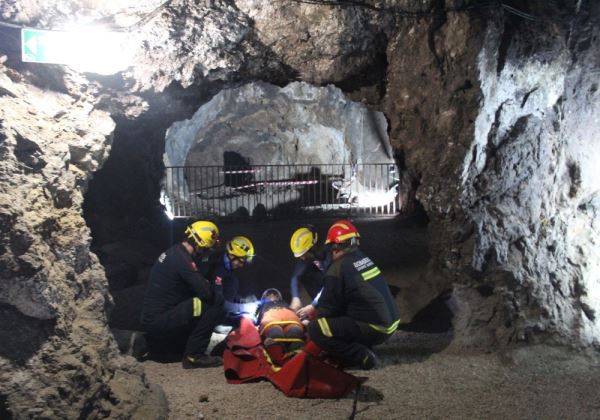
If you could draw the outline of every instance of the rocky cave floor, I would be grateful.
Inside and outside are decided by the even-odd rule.
[[[401,418],[431,418],[592,419],[600,418],[600,357],[591,358],[580,353],[561,348],[538,345],[514,349],[507,353],[483,353],[459,349],[452,345],[452,332],[446,330],[449,323],[448,314],[439,312],[440,306],[429,306],[419,330],[398,331],[387,343],[375,348],[383,363],[379,370],[353,372],[369,378],[360,390],[355,406],[355,394],[339,400],[300,399],[288,398],[267,382],[238,385],[227,384],[222,368],[183,370],[180,363],[143,362],[148,381],[160,385],[168,396],[170,419],[253,418],[267,419],[350,418],[376,419]],[[424,277],[428,257],[426,229],[422,226],[388,221],[358,222],[363,241],[361,246],[380,266],[390,285],[396,286],[399,306],[406,308],[419,299],[418,285],[427,283]],[[281,265],[278,271],[268,271],[270,264],[256,264],[241,277],[249,277],[248,285],[258,281],[258,292],[292,269],[281,262],[291,263],[286,235],[297,226],[297,222],[282,222],[266,226],[261,224],[245,224],[223,225],[222,230],[225,238],[238,234],[249,235],[267,258]],[[117,328],[136,329],[139,305],[145,281],[138,285],[113,292],[117,306],[113,312],[112,325]],[[329,221],[317,222],[319,230],[325,231]],[[147,255],[148,262],[156,257]]]
[[[183,370],[179,363],[162,364],[150,361],[143,362],[148,380],[162,386],[168,398],[171,419],[249,418],[264,419],[356,418],[369,419],[424,418],[462,419],[466,418],[557,419],[600,419],[600,365],[598,361],[565,349],[540,345],[520,348],[505,354],[460,354],[445,348],[451,340],[451,333],[426,334],[422,333],[398,332],[389,342],[376,348],[383,364],[379,370],[352,372],[359,376],[367,376],[368,380],[360,389],[356,403],[353,395],[337,400],[287,398],[268,382],[237,385],[230,385],[226,381],[221,367],[199,370]]]

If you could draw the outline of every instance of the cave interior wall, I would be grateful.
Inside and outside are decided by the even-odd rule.
[[[142,31],[139,65],[116,81],[77,74],[59,67],[19,63],[12,45],[2,44],[1,85],[2,116],[1,239],[3,335],[8,335],[5,319],[12,320],[33,338],[26,347],[15,340],[0,356],[3,374],[0,401],[13,412],[41,415],[132,413],[148,401],[160,401],[160,393],[145,383],[140,368],[131,359],[121,358],[107,327],[106,314],[112,304],[104,271],[91,249],[88,222],[99,245],[128,234],[157,238],[157,248],[170,239],[157,203],[165,129],[174,121],[186,118],[221,89],[260,79],[280,86],[298,79],[317,85],[333,83],[353,98],[387,114],[392,144],[408,170],[417,200],[428,215],[432,249],[425,290],[433,296],[453,288],[456,348],[497,348],[506,344],[547,340],[583,347],[599,346],[598,223],[597,153],[598,129],[599,5],[572,1],[549,5],[537,1],[519,2],[519,6],[536,19],[532,21],[496,8],[477,8],[478,1],[424,1],[408,16],[412,1],[373,1],[369,7],[334,7],[289,1],[280,6],[240,0],[204,2],[171,1]],[[64,22],[78,2],[65,0],[63,7],[30,10],[36,6],[8,0],[1,7],[2,17],[29,25]],[[128,399],[123,382],[130,383],[139,398]],[[148,5],[138,6],[139,16],[148,12]]]

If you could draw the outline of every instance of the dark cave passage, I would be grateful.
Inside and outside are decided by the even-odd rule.
[[[118,117],[111,152],[105,164],[92,178],[83,204],[84,216],[92,234],[92,251],[96,253],[104,267],[115,305],[110,314],[109,322],[112,329],[139,330],[140,311],[150,270],[159,254],[173,244],[181,241],[186,227],[193,219],[169,218],[159,200],[164,169],[165,134],[174,121],[190,118],[198,104],[207,101],[212,91],[195,97],[191,92],[175,90],[153,97],[148,111],[138,118]],[[403,203],[407,210],[391,218],[354,218],[361,235],[361,249],[380,266],[404,308],[402,317],[410,321],[413,315],[437,295],[436,289],[423,278],[429,256],[427,217],[409,189],[401,189]],[[308,214],[291,218],[279,217],[274,220],[256,221],[249,217],[216,218],[224,242],[236,235],[248,236],[253,242],[257,253],[254,263],[237,273],[241,281],[240,294],[259,296],[265,288],[276,287],[280,289],[289,301],[289,280],[295,263],[289,248],[289,238],[297,227],[307,223],[314,224],[322,238],[335,218],[313,217]],[[234,156],[238,165],[243,154],[227,149],[222,155],[224,166],[230,165]],[[413,327],[426,332],[435,321],[430,318]],[[233,183],[225,176],[225,185]],[[243,163],[248,164],[250,159],[243,157]]]
[[[426,226],[389,219],[385,220],[354,220],[361,235],[361,249],[379,265],[394,294],[402,294],[405,318],[421,308],[410,306],[411,299],[421,303],[427,296],[411,296],[420,293],[433,293],[428,289],[422,289],[423,277],[429,255]],[[226,240],[238,235],[246,236],[252,240],[257,254],[253,262],[236,273],[240,279],[240,294],[260,296],[266,288],[275,287],[280,289],[288,302],[290,297],[289,282],[295,261],[289,248],[289,239],[296,228],[307,223],[313,224],[319,233],[324,235],[334,219],[292,219],[292,220],[232,222],[218,223],[222,238]],[[98,247],[95,251],[105,267],[111,293],[116,303],[109,320],[112,328],[138,331],[142,300],[150,269],[156,258],[164,250],[141,240],[125,239]],[[424,315],[420,315],[412,330],[423,332],[439,332],[440,328],[450,328],[444,305],[433,305],[426,310]],[[182,240],[187,221],[183,220],[170,221],[168,245]],[[306,294],[303,301],[309,300]]]

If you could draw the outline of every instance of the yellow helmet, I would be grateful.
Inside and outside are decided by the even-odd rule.
[[[219,231],[216,225],[209,221],[197,221],[186,228],[185,232],[187,238],[193,240],[198,247],[205,248],[210,248],[217,244],[219,239]]]
[[[228,254],[238,258],[245,259],[249,263],[251,262],[254,256],[254,247],[251,241],[247,237],[241,236],[236,236],[227,243],[226,247]]]
[[[316,232],[312,226],[306,226],[298,229],[294,232],[291,238],[290,243],[291,250],[295,258],[299,258],[308,252],[317,242],[318,236]]]

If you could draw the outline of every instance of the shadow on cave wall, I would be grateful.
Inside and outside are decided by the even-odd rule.
[[[411,321],[401,323],[396,333],[385,343],[377,348],[377,353],[381,357],[383,366],[395,364],[408,364],[422,362],[426,360],[434,354],[442,351],[448,347],[454,338],[454,334],[452,322],[454,316],[451,299],[451,289],[441,293],[415,315]],[[391,287],[393,293],[395,288]]]
[[[0,304],[0,318],[3,322],[0,325],[0,356],[9,360],[19,365],[24,365],[27,360],[38,351],[43,344],[53,335],[56,323],[56,319],[45,320],[32,317],[22,314],[18,309],[11,305],[4,304]],[[2,412],[2,402],[0,399],[0,415]],[[19,326],[18,332],[15,332],[15,326]]]
[[[164,173],[163,159],[165,131],[176,121],[190,118],[200,105],[212,97],[221,88],[220,84],[215,84],[201,89],[183,89],[173,85],[166,92],[147,98],[150,105],[149,110],[136,119],[128,119],[122,116],[115,116],[116,125],[113,143],[110,155],[100,170],[95,173],[86,193],[83,206],[84,216],[92,232],[93,247],[132,238],[151,242],[162,247],[168,239],[166,235],[167,221],[159,201],[160,191],[160,183]]]
[[[12,414],[8,411],[8,400],[6,395],[0,394],[0,418],[6,420],[10,420],[13,418]]]

